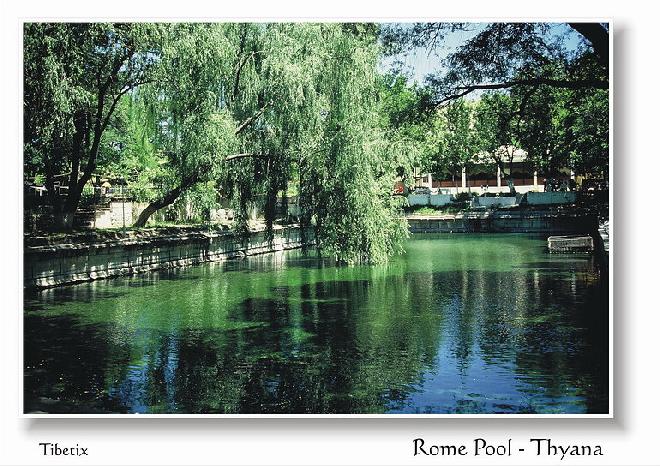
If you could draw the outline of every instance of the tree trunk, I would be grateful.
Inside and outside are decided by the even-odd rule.
[[[73,138],[73,147],[69,157],[71,164],[71,170],[68,181],[66,199],[53,200],[53,206],[55,210],[55,230],[60,231],[68,231],[72,229],[74,217],[79,205],[85,184],[91,179],[92,172],[96,167],[96,158],[98,153],[101,136],[101,130],[99,126],[95,131],[91,149],[87,150],[87,145],[90,137],[89,116],[85,111],[79,111],[74,116],[75,132]],[[81,164],[83,160],[87,162],[81,174]],[[54,195],[54,186],[51,179],[48,189],[53,189]]]
[[[598,23],[569,23],[569,26],[583,36],[586,40],[590,42],[598,59],[599,63],[607,69],[609,66],[609,32],[605,27]]]
[[[183,181],[181,185],[169,191],[165,195],[149,204],[140,214],[134,225],[134,226],[139,228],[144,227],[151,216],[152,215],[159,210],[170,205],[175,202],[182,193],[199,180],[199,177],[196,175]]]
[[[165,206],[159,206],[156,202],[152,202],[141,212],[138,218],[134,224],[134,227],[144,227],[151,216],[158,210]]]
[[[73,223],[75,215],[75,210],[73,211],[63,209],[54,213],[54,227],[55,231],[70,231],[73,227]]]
[[[515,194],[514,182],[513,177],[513,164],[512,159],[509,159],[509,166],[508,183],[510,191],[511,194]]]

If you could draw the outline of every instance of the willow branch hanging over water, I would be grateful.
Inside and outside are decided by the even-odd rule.
[[[52,69],[47,78],[51,101],[59,99],[57,119],[46,130],[28,135],[27,149],[37,152],[36,165],[57,159],[58,167],[50,169],[50,184],[55,173],[73,164],[72,178],[77,187],[85,184],[96,167],[128,179],[146,205],[134,225],[142,228],[156,212],[167,209],[189,195],[203,191],[217,205],[218,196],[230,201],[235,211],[235,230],[247,233],[250,215],[256,205],[263,211],[269,240],[272,236],[279,196],[285,200],[291,184],[299,198],[301,227],[313,227],[317,249],[344,262],[383,261],[398,251],[406,230],[390,197],[397,163],[385,148],[387,144],[378,119],[378,27],[368,24],[231,24],[182,23],[138,26],[108,25],[27,28],[30,55],[44,66],[27,68],[31,92],[38,98],[40,69]],[[94,159],[81,177],[76,169],[85,158],[76,156],[86,144],[93,144]],[[103,69],[105,58],[110,64],[109,77],[98,71],[96,83],[87,80],[84,70]],[[44,105],[39,114],[29,114],[29,129],[47,120],[48,109]],[[96,104],[108,107],[101,120],[90,118]],[[100,129],[91,143],[84,136],[95,123]],[[65,54],[59,47],[67,43],[75,44],[75,54]],[[62,157],[62,146],[73,146],[73,155]],[[76,62],[75,75],[68,71],[72,62]],[[115,75],[126,79],[115,86]],[[106,100],[103,91],[115,89]]]
[[[221,185],[233,200],[237,213],[237,231],[246,233],[250,209],[259,201],[263,206],[268,235],[271,239],[278,193],[284,193],[296,173],[298,177],[303,227],[314,226],[316,244],[321,252],[348,263],[363,261],[381,262],[400,249],[400,240],[405,237],[405,229],[391,201],[392,177],[376,178],[375,173],[390,165],[383,150],[383,136],[378,132],[376,73],[379,52],[374,32],[329,24],[280,24],[258,25],[236,25],[186,26],[186,36],[173,32],[174,56],[168,59],[167,84],[151,95],[156,100],[170,102],[164,117],[175,115],[168,131],[174,157],[169,165],[178,168],[179,183],[174,183],[167,202],[188,187],[191,172],[195,172],[195,183],[212,180]],[[156,199],[158,209],[167,203]]]

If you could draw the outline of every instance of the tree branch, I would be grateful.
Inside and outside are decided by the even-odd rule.
[[[585,38],[592,46],[600,64],[607,68],[609,65],[609,32],[605,27],[598,23],[569,23],[569,26]]]
[[[553,87],[569,89],[585,89],[592,88],[609,90],[609,82],[600,80],[573,80],[540,78],[529,78],[531,79],[516,80],[499,83],[477,84],[466,86],[456,87],[460,91],[445,97],[438,101],[436,105],[440,106],[445,103],[459,98],[469,94],[477,90],[489,90],[506,89],[518,86],[534,86],[545,85]]]
[[[248,118],[242,123],[239,126],[235,131],[235,135],[238,135],[263,114],[267,108],[269,106],[273,104],[273,101],[271,100],[264,105],[257,113]]]
[[[265,158],[269,156],[266,154],[262,154],[242,153],[238,153],[240,154],[235,154],[227,156],[224,161],[230,161],[242,158],[247,158],[251,157],[256,158]]]
[[[94,129],[91,147],[89,151],[87,163],[82,176],[76,186],[74,196],[70,194],[70,206],[77,205],[77,200],[73,197],[79,195],[83,188],[85,183],[89,180],[93,171],[96,167],[96,159],[100,145],[102,134],[116,105],[114,101],[108,113],[104,117],[104,112],[105,100],[111,85],[116,80],[120,70],[126,60],[129,60],[134,53],[133,47],[129,45],[124,52],[116,57],[114,61],[113,66],[106,80],[98,91],[96,115],[94,121]]]
[[[243,56],[239,61],[236,68],[235,75],[233,91],[233,98],[236,99],[238,98],[239,89],[240,81],[240,77],[243,67],[247,64],[248,60],[254,57],[261,52],[259,51],[254,51],[250,53]]]
[[[109,123],[109,120],[113,113],[121,97],[137,87],[141,85],[149,83],[155,81],[152,79],[146,79],[141,81],[132,81],[126,84],[123,89],[116,94],[113,99],[110,107],[106,115],[103,120],[101,127],[101,131],[105,130]]]
[[[518,109],[515,113],[517,117],[516,127],[518,132],[520,132],[520,127],[523,119],[523,115],[528,102],[532,95],[535,93],[538,88],[537,86],[531,86],[527,92],[522,97],[520,105]]]
[[[140,214],[134,225],[136,227],[144,227],[149,218],[157,211],[174,203],[181,194],[194,184],[201,180],[199,174],[193,174],[193,175],[186,177],[182,180],[181,184],[173,188],[157,199],[151,202]]]

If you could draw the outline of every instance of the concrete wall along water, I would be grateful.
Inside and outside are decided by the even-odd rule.
[[[577,199],[577,193],[574,191],[558,191],[554,192],[528,192],[526,197],[528,205],[546,205],[569,204],[575,203]]]
[[[408,201],[410,206],[429,206],[429,205],[438,207],[450,204],[452,200],[452,196],[448,194],[409,194],[408,197]]]
[[[78,241],[26,246],[24,256],[24,284],[25,288],[47,287],[144,272],[158,269],[191,265],[245,255],[252,255],[302,247],[300,229],[296,226],[274,227],[274,239],[269,245],[265,231],[253,231],[246,243],[230,232],[207,232],[170,229],[164,232],[153,231],[124,233],[124,237],[109,239],[88,238]]]
[[[410,233],[527,233],[550,234],[590,234],[597,231],[598,223],[596,214],[580,210],[562,211],[556,208],[550,208],[541,210],[507,210],[479,212],[465,212],[454,215],[449,215],[408,218]]]
[[[479,206],[482,207],[494,207],[513,206],[517,204],[517,200],[515,196],[502,196],[498,197],[476,197],[472,199],[472,205],[475,207]]]

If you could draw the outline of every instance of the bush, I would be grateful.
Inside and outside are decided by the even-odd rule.
[[[412,210],[412,212],[416,215],[420,215],[424,216],[429,215],[436,215],[441,212],[433,207],[423,206],[415,206]]]
[[[412,215],[429,216],[444,214],[454,214],[462,211],[466,209],[465,203],[453,203],[443,206],[439,207],[427,206],[415,206],[405,210]]]
[[[458,193],[455,197],[456,202],[463,202],[470,201],[472,198],[477,196],[477,192],[460,192],[462,193]]]

